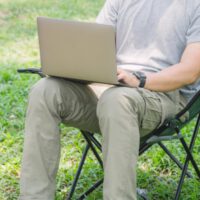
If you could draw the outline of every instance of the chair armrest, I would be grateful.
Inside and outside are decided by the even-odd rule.
[[[175,118],[178,119],[182,116],[187,112],[189,112],[189,118],[193,118],[196,114],[200,112],[200,90],[196,92],[196,93],[188,103],[184,109],[177,114]]]
[[[22,69],[18,69],[17,72],[20,73],[26,73],[37,74],[41,77],[46,77],[46,76],[42,71],[40,68],[20,68]]]

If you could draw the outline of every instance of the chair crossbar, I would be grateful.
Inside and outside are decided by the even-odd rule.
[[[194,158],[191,152],[190,151],[190,150],[186,143],[184,139],[181,139],[181,142],[187,154],[187,156],[191,162],[191,163],[193,166],[200,180],[200,171],[195,160],[194,159]]]
[[[85,131],[81,131],[81,132],[83,135],[85,139],[89,145],[92,151],[97,159],[99,163],[103,170],[103,162],[100,156],[94,146],[96,144],[93,144],[91,140],[90,141],[91,135],[90,137],[91,133]]]
[[[101,185],[102,185],[103,181],[103,178],[98,181],[85,192],[76,200],[83,200],[84,199],[91,193]]]
[[[185,167],[180,163],[180,162],[168,149],[162,142],[158,142],[158,144],[165,152],[175,163],[181,170]],[[190,178],[192,178],[193,177],[191,173],[190,172],[186,172],[186,175]]]
[[[153,136],[147,140],[147,143],[158,143],[162,141],[168,141],[176,139],[179,139],[183,137],[182,135],[173,135],[171,136]]]
[[[88,138],[90,138],[90,139],[101,152],[102,150],[102,146],[99,141],[95,138],[93,134],[88,134]]]

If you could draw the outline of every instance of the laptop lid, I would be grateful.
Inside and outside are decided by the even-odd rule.
[[[38,25],[38,29],[40,52],[42,70],[45,74],[55,76],[92,82],[96,82],[112,84],[117,84],[117,68],[116,63],[115,40],[115,32],[113,27],[108,25],[103,25],[94,23],[71,21],[57,19],[53,19],[44,17],[38,17],[37,21]]]

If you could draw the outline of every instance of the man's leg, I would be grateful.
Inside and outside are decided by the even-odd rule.
[[[171,106],[172,109],[168,108],[169,112],[165,112],[166,117],[175,114],[176,110],[175,102],[162,93],[154,93],[144,89],[129,88],[123,87],[110,88],[100,97],[97,108],[97,114],[101,131],[103,136],[103,150],[104,172],[104,200],[136,200],[136,167],[139,147],[140,133],[144,131],[145,135],[147,130],[150,131],[157,127],[165,117],[163,114],[163,108],[165,107]],[[163,101],[168,105],[163,106]]]
[[[60,139],[59,126],[60,122],[64,122],[75,127],[92,131],[99,131],[97,118],[96,115],[96,110],[97,98],[86,85],[72,83],[63,79],[53,78],[43,78],[33,88],[30,93],[26,119],[24,149],[21,173],[20,186],[20,200],[53,200],[55,191],[55,180],[60,158]]]

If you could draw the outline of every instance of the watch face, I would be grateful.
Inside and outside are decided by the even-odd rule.
[[[134,72],[131,74],[133,75],[137,78],[138,78],[137,74],[138,73]]]
[[[139,71],[135,72],[137,73],[137,76],[141,78],[142,77],[146,77],[144,73]]]
[[[141,73],[138,71],[132,73],[136,76],[136,78],[140,80],[141,76],[142,77],[141,75],[142,71]]]

